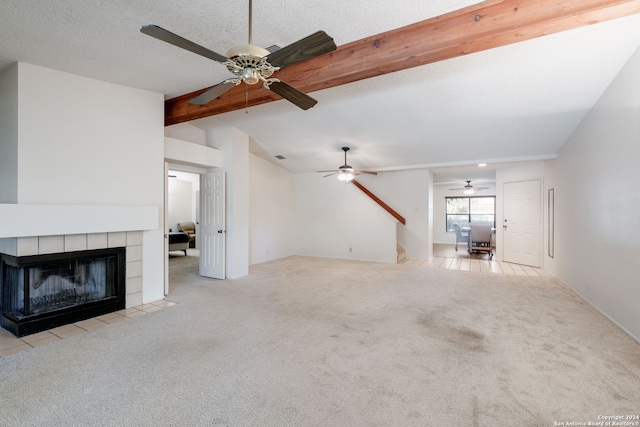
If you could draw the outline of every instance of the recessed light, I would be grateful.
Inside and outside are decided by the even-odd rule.
[[[485,163],[481,163],[477,165],[480,167],[485,167],[488,165]]]

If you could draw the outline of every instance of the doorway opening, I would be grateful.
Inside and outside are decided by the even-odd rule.
[[[167,286],[171,287],[171,276],[176,274],[181,275],[198,275],[198,268],[200,252],[200,240],[198,234],[200,222],[200,173],[184,171],[169,167],[167,175],[166,222],[168,237],[168,261],[171,265]],[[166,289],[166,294],[171,289]]]

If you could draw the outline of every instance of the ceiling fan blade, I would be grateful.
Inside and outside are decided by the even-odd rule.
[[[337,173],[338,172],[334,172],[323,176],[324,177],[322,178],[331,176],[333,175]]]
[[[336,46],[334,40],[323,31],[318,32],[299,40],[279,50],[268,55],[267,59],[269,63],[275,67],[283,68],[296,63],[336,50]]]
[[[237,85],[237,82],[227,80],[214,86],[197,96],[188,101],[190,104],[205,105]]]
[[[364,174],[377,175],[377,172],[361,170],[356,170],[356,173],[359,174]]]
[[[279,47],[281,46],[276,45],[272,45],[272,46],[266,48],[270,53],[271,54],[283,48]]]
[[[282,81],[277,81],[273,82],[269,85],[269,89],[284,98],[291,102],[300,108],[306,110],[314,106],[318,102],[306,94]]]
[[[228,59],[227,57],[212,51],[193,42],[155,25],[152,24],[141,27],[140,31],[145,34],[165,42],[208,58],[218,62],[225,63]]]

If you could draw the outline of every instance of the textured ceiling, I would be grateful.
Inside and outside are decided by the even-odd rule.
[[[441,180],[490,179],[492,166],[481,171],[458,166],[485,161],[490,163],[553,157],[640,43],[640,14],[445,61],[313,93],[320,104],[303,112],[284,100],[191,122],[204,129],[234,126],[251,136],[253,152],[296,173],[337,168],[343,161],[341,146],[352,146],[348,163],[358,168],[385,170],[424,166],[458,167],[436,170]],[[222,54],[230,47],[248,41],[248,1],[239,1],[111,0],[53,0],[46,2],[3,0],[0,4],[0,72],[18,61],[161,93],[172,97],[210,86],[230,76],[222,65],[140,34],[139,27],[152,22]],[[322,28],[340,45],[476,3],[476,1],[354,0],[344,4],[315,0],[253,0],[253,43],[264,46],[289,44]],[[275,160],[274,155],[285,155],[285,160]]]

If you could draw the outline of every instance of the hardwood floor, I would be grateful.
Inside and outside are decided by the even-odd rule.
[[[459,250],[455,252],[455,245],[443,244],[433,244],[434,257],[432,261],[424,260],[406,259],[401,264],[408,267],[419,267],[488,272],[498,274],[506,274],[527,276],[550,277],[552,275],[543,269],[493,260],[487,253],[467,253],[466,247],[459,245]]]

